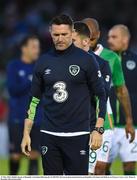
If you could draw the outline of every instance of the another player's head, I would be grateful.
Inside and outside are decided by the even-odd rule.
[[[83,19],[82,22],[84,22],[88,27],[90,31],[90,48],[94,50],[96,48],[98,41],[100,37],[100,32],[99,25],[96,19],[92,18],[85,18],[87,19]]]
[[[25,37],[22,41],[20,45],[21,53],[22,60],[23,59],[26,61],[31,62],[38,59],[40,52],[40,43],[38,38],[36,37],[38,36],[33,35],[29,35]]]
[[[88,27],[85,23],[81,22],[75,22],[74,25],[74,29],[75,31],[73,35],[73,41],[74,45],[86,51],[89,51],[90,47],[90,32]]]
[[[117,52],[121,52],[127,49],[129,44],[131,34],[130,36],[130,33],[128,27],[122,24],[119,24],[114,26],[109,30],[108,35],[108,44],[110,49]]]
[[[54,17],[50,23],[50,31],[52,39],[56,49],[61,51],[67,49],[72,43],[72,35],[74,30],[73,23],[73,22],[70,16],[66,15],[62,14],[64,15],[61,15]]]

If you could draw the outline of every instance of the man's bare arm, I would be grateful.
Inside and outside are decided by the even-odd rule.
[[[30,106],[28,112],[28,117],[29,118],[25,119],[24,127],[23,140],[22,138],[21,148],[23,153],[28,156],[30,155],[31,147],[31,141],[30,134],[33,124],[36,112],[37,105],[39,104],[40,100],[38,98],[34,97],[32,97],[32,102],[31,100]]]
[[[126,86],[124,84],[123,86],[117,87],[116,90],[116,94],[119,101],[123,109],[125,115],[126,123],[126,135],[128,139],[128,132],[131,136],[130,142],[132,142],[134,140],[135,136],[135,131],[133,125],[132,113],[130,99],[128,91]]]
[[[125,85],[121,86],[116,88],[116,93],[117,97],[120,102],[120,103],[122,106],[125,116],[127,121],[125,122],[129,123],[133,123],[132,120],[132,115],[131,106],[129,94],[127,89]]]
[[[25,119],[24,130],[24,135],[30,135],[31,130],[33,125],[33,121],[29,119]]]

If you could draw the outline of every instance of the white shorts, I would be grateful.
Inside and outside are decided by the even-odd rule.
[[[109,161],[110,163],[113,162],[116,157],[119,156],[122,162],[126,162],[137,161],[137,130],[136,128],[135,140],[131,143],[129,143],[129,139],[126,138],[126,136],[125,129],[123,128],[115,128],[114,130],[114,134],[112,143],[112,147],[110,152]]]
[[[92,173],[93,175],[94,171],[97,161],[99,161],[107,163],[109,158],[109,153],[112,146],[113,130],[105,130],[104,134],[103,135],[103,142],[101,148],[95,151],[91,150],[89,152],[89,173]]]

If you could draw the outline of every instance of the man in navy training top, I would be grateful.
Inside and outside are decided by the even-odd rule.
[[[73,22],[69,16],[65,15],[61,15],[54,18],[53,19],[50,24],[50,32],[53,40],[54,48],[49,52],[40,58],[37,63],[34,71],[31,91],[32,99],[30,103],[28,116],[25,121],[24,134],[21,146],[22,148],[22,152],[28,156],[30,155],[31,148],[30,141],[30,132],[33,124],[37,106],[42,96],[44,96],[44,117],[41,126],[41,150],[43,169],[45,175],[88,175],[89,144],[92,149],[98,149],[102,143],[102,138],[104,118],[106,111],[106,99],[104,86],[100,71],[95,57],[76,47],[72,44]],[[93,107],[90,99],[93,92],[99,99],[99,115],[94,128],[90,135],[90,117]]]
[[[29,103],[30,95],[29,96],[31,85],[32,79],[32,75],[35,61],[38,59],[40,51],[40,45],[39,41],[37,37],[32,35],[28,35],[22,41],[20,46],[21,54],[19,59],[12,60],[8,65],[7,70],[7,81],[8,91],[10,96],[9,103],[9,121],[8,123],[9,127],[10,149],[10,173],[11,175],[15,175],[18,173],[21,156],[21,142],[23,134],[24,122],[24,120],[26,116],[27,108],[27,104]],[[32,129],[31,135],[32,139],[32,149],[30,157],[28,174],[38,174],[38,168],[39,146],[39,141],[40,129],[39,131],[40,120],[42,117],[42,110],[39,108],[34,125]]]
[[[105,133],[103,133],[103,142],[101,148],[96,151],[92,150],[90,150],[89,157],[89,174],[95,174],[95,169],[97,161],[97,158],[98,160],[99,156],[103,156],[105,162],[108,157],[108,152],[103,152],[106,135],[106,132],[109,137],[110,133],[111,132],[106,129],[106,125],[108,125],[111,120],[110,116],[110,112],[111,108],[109,100],[110,89],[111,79],[111,71],[108,62],[103,59],[97,55],[95,54],[94,54],[98,63],[104,80],[105,88],[107,103],[107,110],[105,118],[104,129],[105,129]],[[94,53],[92,52],[94,51],[90,50],[90,40],[91,36],[90,31],[88,27],[85,23],[78,21],[79,22],[75,22],[74,25],[75,32],[73,36],[73,41],[75,45],[76,46],[92,54]],[[93,97],[95,99],[94,103],[95,109],[91,117],[92,122],[93,122],[92,118],[96,118],[96,117],[98,113],[98,106],[97,108],[98,103],[97,98],[96,100],[94,94]],[[93,127],[93,124],[91,124],[91,127]],[[110,119],[107,118],[109,117]]]
[[[90,30],[89,30],[87,25],[85,23],[78,21],[74,23],[74,27],[75,31],[73,35],[73,42],[75,46],[80,48],[93,55],[93,53],[96,58],[97,63],[98,62],[101,72],[101,73],[103,77],[105,86],[106,98],[108,98],[110,92],[111,76],[111,72],[109,64],[103,59],[97,55],[92,51],[91,52],[90,45]]]

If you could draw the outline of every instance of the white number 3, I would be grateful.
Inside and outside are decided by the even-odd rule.
[[[56,102],[61,103],[67,100],[68,96],[68,92],[66,90],[66,86],[65,82],[59,81],[60,82],[56,82],[53,86],[54,89],[56,89],[56,91],[53,95],[53,98]]]

